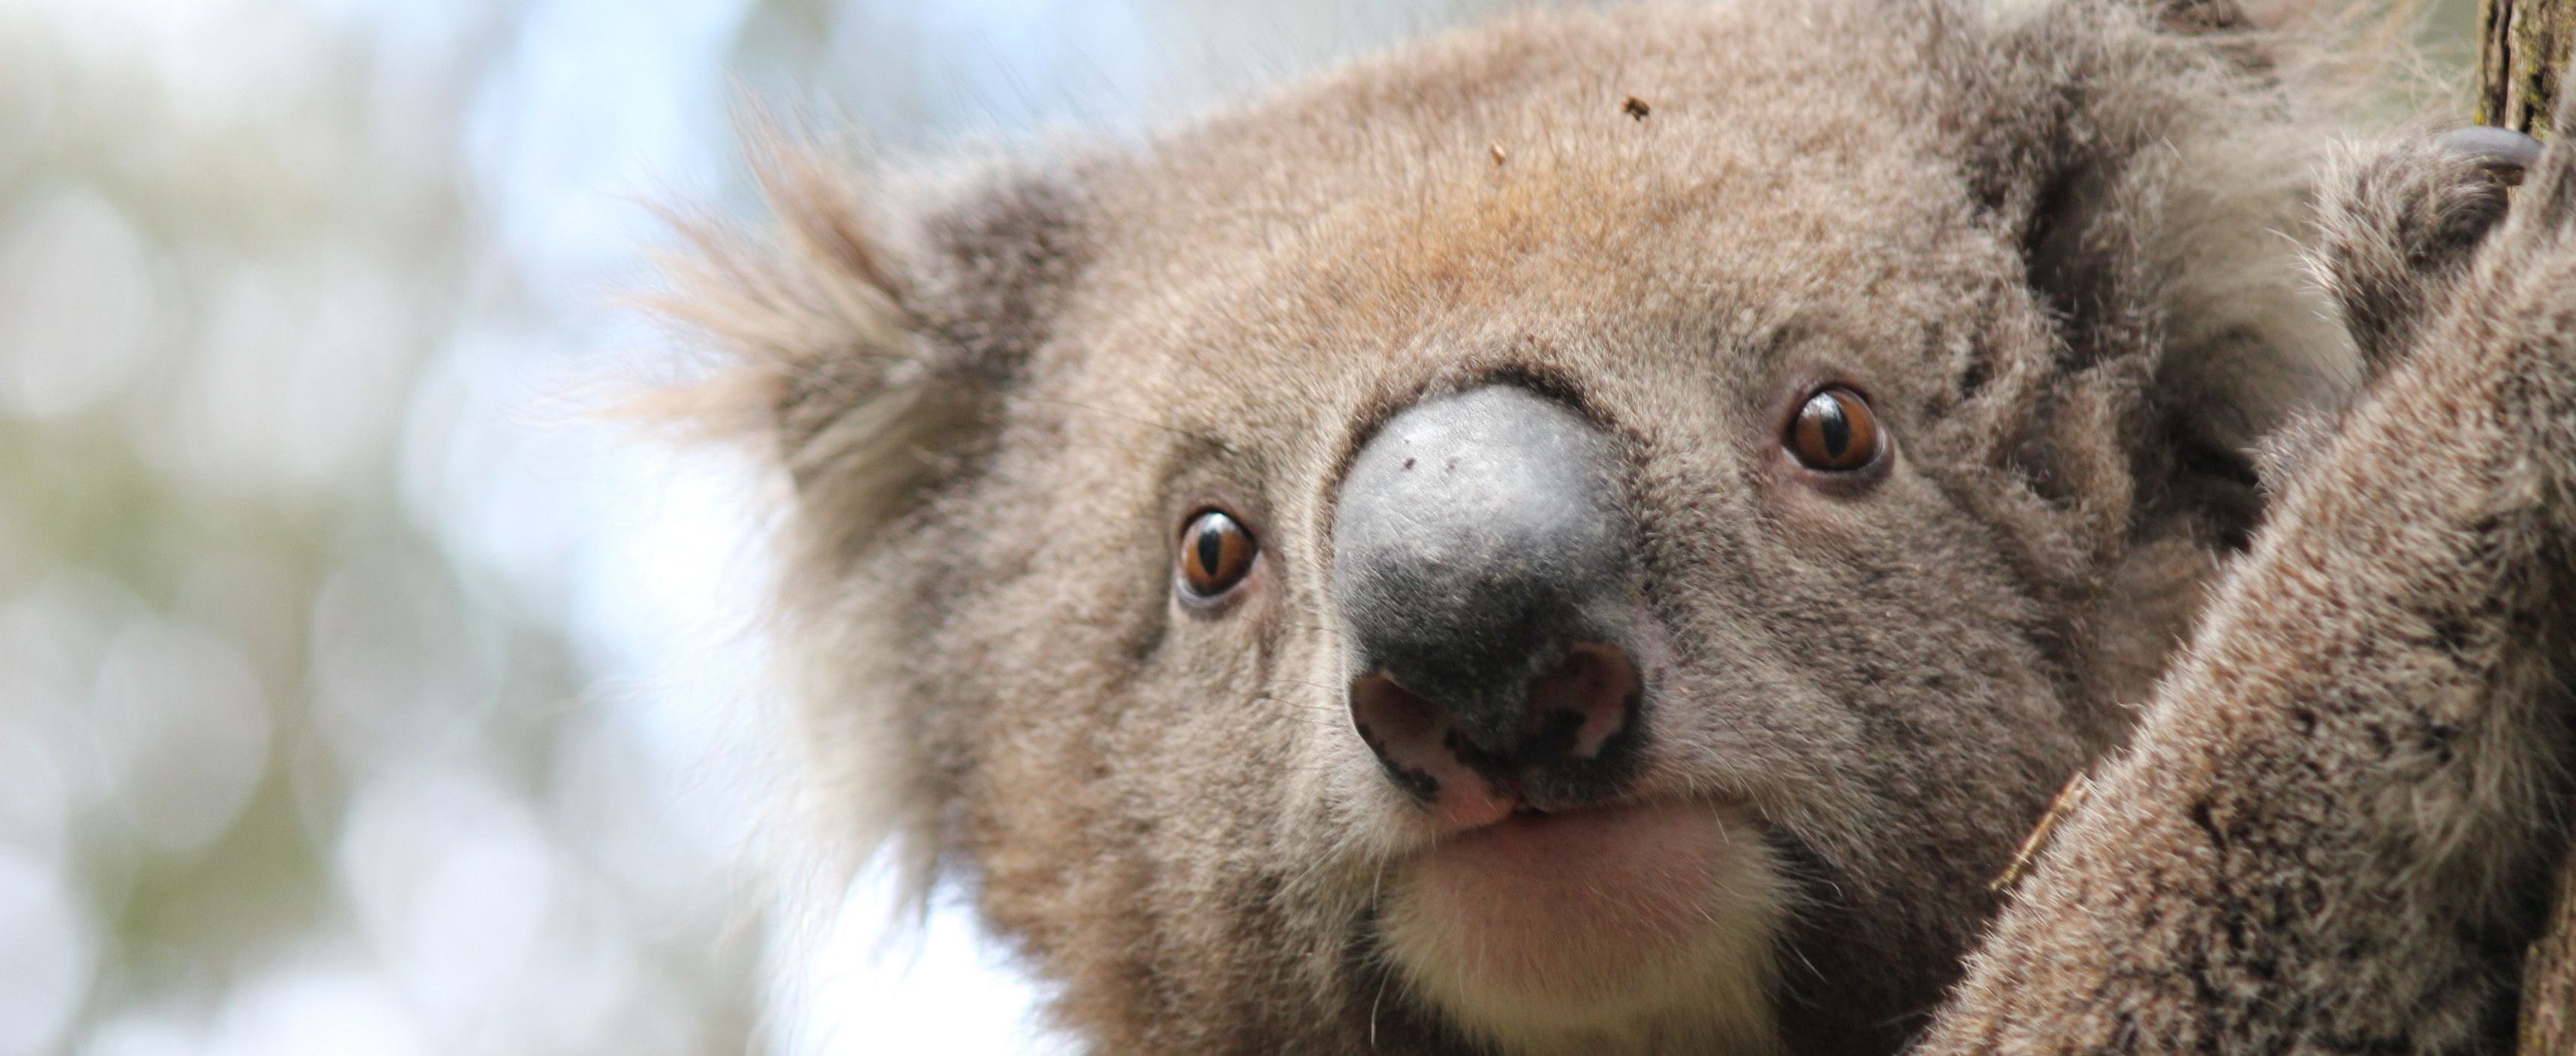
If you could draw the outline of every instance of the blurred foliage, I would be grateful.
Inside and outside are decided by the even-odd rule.
[[[501,333],[545,334],[565,317],[533,290],[469,155],[494,80],[546,65],[506,46],[538,8],[464,4],[439,12],[248,4],[67,4],[0,7],[0,318],[0,906],[0,1052],[742,1052],[752,1029],[754,944],[743,940],[730,851],[648,838],[667,800],[628,790],[690,781],[691,760],[657,763],[594,680],[621,673],[577,658],[561,605],[474,555],[552,533],[581,539],[580,511],[526,508],[461,526],[441,508],[463,474],[487,473],[529,426],[506,421],[544,382],[465,406],[439,374],[488,368],[465,352]],[[522,341],[522,371],[579,359],[579,341]]]

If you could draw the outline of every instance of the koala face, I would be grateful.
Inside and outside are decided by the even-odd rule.
[[[2007,26],[1946,6],[1749,4],[1537,14],[1382,59],[1126,152],[961,179],[893,223],[852,202],[846,177],[813,167],[780,178],[792,252],[774,260],[720,254],[682,309],[745,354],[734,405],[771,438],[796,481],[789,579],[820,763],[953,878],[1062,990],[1059,1014],[1109,1052],[1889,1051],[1928,1009],[1995,904],[1989,885],[2057,786],[2118,733],[2251,502],[2242,463],[2202,439],[2280,412],[2276,400],[2175,402],[2168,391],[2301,391],[2331,384],[2281,243],[2193,239],[2205,223],[2272,223],[2298,196],[2194,185],[2187,162],[2240,129],[2230,63],[2106,4]],[[2218,294],[2169,277],[2214,243],[2248,276]],[[2232,374],[2189,358],[2196,333],[2225,334]],[[2074,66],[2117,102],[2099,113],[2063,89]]]

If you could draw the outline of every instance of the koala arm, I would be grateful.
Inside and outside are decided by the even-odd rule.
[[[2571,752],[2570,627],[2576,627],[2576,145],[2576,107],[2562,108],[2550,146],[2500,222],[2368,224],[2369,217],[2497,208],[2502,192],[2465,160],[2400,150],[2389,179],[2365,167],[2329,211],[2328,282],[2339,287],[2378,373],[2367,396],[2322,435],[2143,716],[2128,749],[2098,768],[2089,795],[2067,815],[1918,1047],[1919,1056],[1983,1053],[2433,1053],[2499,1051],[2510,1045],[2516,976],[2568,844]]]

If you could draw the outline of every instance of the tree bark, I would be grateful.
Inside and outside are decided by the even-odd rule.
[[[2576,0],[2481,0],[2479,91],[2475,117],[2479,123],[2518,130],[2545,139],[2549,135],[2548,120],[2572,43],[2576,43]]]
[[[2570,857],[2568,868],[2562,869],[2554,919],[2542,940],[2534,945],[2526,960],[2519,1048],[2524,1056],[2561,1056],[2576,1051],[2576,896],[2576,857]]]

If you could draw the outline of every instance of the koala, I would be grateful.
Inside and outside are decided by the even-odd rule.
[[[1054,1018],[1101,1054],[2475,1053],[2511,1049],[2524,949],[2542,933],[2568,838],[2576,738],[2565,662],[2576,623],[2576,153],[2503,134],[2396,133],[2358,147],[2315,34],[2211,1],[2052,0],[1995,11],[1952,0],[1715,0],[1529,12],[1401,49],[1151,137],[899,170],[781,148],[764,168],[775,234],[702,230],[667,309],[728,356],[700,406],[780,468],[780,619],[819,789],[854,846],[893,845],[923,883],[952,883],[1052,988]]]

